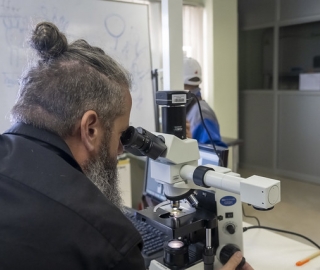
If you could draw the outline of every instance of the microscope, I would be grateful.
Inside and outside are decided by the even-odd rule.
[[[171,239],[164,243],[163,257],[152,260],[149,267],[150,270],[171,269],[185,269],[194,270],[199,269],[212,270],[218,263],[225,264],[234,252],[239,250],[243,251],[242,202],[247,203],[260,210],[268,210],[273,208],[276,203],[280,202],[280,181],[254,175],[245,179],[232,172],[227,168],[208,164],[204,166],[198,166],[199,152],[198,143],[195,139],[180,138],[173,134],[150,132],[140,127],[136,128],[131,126],[123,134],[121,138],[122,143],[127,151],[135,155],[142,155],[151,158],[151,177],[163,185],[167,200],[155,206],[137,212],[136,217],[141,220],[157,228],[166,234]],[[239,270],[245,262],[244,257],[239,266]],[[214,263],[216,257],[219,262]],[[182,131],[178,128],[178,132]]]

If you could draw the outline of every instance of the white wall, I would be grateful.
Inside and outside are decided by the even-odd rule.
[[[214,109],[220,122],[221,134],[226,137],[238,138],[238,21],[237,0],[206,0],[206,7],[208,14],[212,11],[212,15],[208,19],[212,20],[212,29],[208,28],[208,36],[213,35],[213,50],[207,49],[208,57],[213,59],[213,65],[211,73],[210,70],[210,62],[209,65],[208,78],[212,77],[213,90],[208,97],[208,102]],[[211,24],[209,20],[207,24]]]
[[[205,0],[205,20],[204,25],[206,26],[205,33],[206,40],[204,46],[205,59],[204,72],[206,78],[204,81],[206,91],[204,94],[205,99],[214,110],[218,118],[220,125],[220,132],[223,137],[238,138],[239,134],[238,129],[238,19],[237,0]],[[229,151],[228,166],[231,170],[235,161],[237,167],[238,157],[238,152],[232,153],[236,150],[230,147]]]

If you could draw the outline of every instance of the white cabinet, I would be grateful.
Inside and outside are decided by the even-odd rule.
[[[239,0],[239,17],[241,23],[239,33],[239,133],[244,142],[240,149],[240,166],[263,169],[281,175],[288,176],[302,180],[320,183],[320,168],[317,163],[320,158],[320,126],[318,122],[320,115],[320,91],[299,90],[300,74],[305,73],[320,73],[320,0],[274,0],[269,1]],[[262,14],[263,9],[267,12]]]

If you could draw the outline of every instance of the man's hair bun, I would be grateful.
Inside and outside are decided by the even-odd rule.
[[[57,57],[64,53],[67,50],[68,46],[67,40],[64,34],[60,32],[58,28],[54,24],[47,22],[42,22],[37,24],[33,32],[30,41],[32,49],[33,48],[36,50],[41,58],[46,61],[53,58]]]

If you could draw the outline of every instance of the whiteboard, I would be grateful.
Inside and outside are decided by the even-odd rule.
[[[155,131],[155,121],[154,100],[151,75],[151,56],[149,32],[149,25],[148,4],[143,4],[93,0],[0,0],[0,57],[1,61],[0,68],[0,134],[10,126],[10,111],[15,101],[18,91],[18,80],[21,74],[26,67],[33,51],[28,47],[27,40],[32,29],[36,23],[43,21],[50,21],[57,25],[61,31],[65,33],[69,42],[80,38],[84,39],[94,46],[100,47],[119,62],[132,74],[133,82],[131,93],[133,102],[130,120],[130,125],[141,126],[150,131]]]

